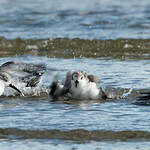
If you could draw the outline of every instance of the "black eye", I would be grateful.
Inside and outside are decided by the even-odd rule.
[[[81,81],[83,78],[84,77],[81,77]]]

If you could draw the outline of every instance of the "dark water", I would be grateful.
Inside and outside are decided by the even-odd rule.
[[[40,84],[47,88],[46,94],[42,95],[38,94],[27,97],[0,97],[0,149],[6,150],[10,149],[54,149],[85,149],[89,150],[94,149],[108,149],[112,150],[135,149],[149,149],[150,133],[150,102],[149,98],[141,98],[141,92],[149,92],[150,90],[150,34],[150,27],[149,23],[150,17],[150,1],[146,0],[141,1],[135,0],[130,1],[92,0],[81,1],[59,0],[52,1],[44,0],[28,0],[24,1],[16,0],[0,0],[0,65],[7,61],[14,61],[30,63],[44,63],[48,69],[43,78]],[[93,73],[99,77],[101,81],[101,86],[108,92],[111,99],[104,101],[85,100],[81,101],[77,100],[59,101],[54,102],[47,94],[49,85],[56,75],[59,80],[64,80],[67,71],[72,69],[77,70],[84,70],[89,73]],[[6,89],[6,96],[10,89]]]

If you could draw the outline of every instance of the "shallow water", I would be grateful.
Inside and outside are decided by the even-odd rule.
[[[117,92],[120,89],[131,89],[131,95],[124,91],[124,98],[116,100],[116,99],[103,101],[95,100],[88,101],[84,100],[82,101],[78,100],[60,101],[53,102],[51,98],[47,96],[21,97],[11,97],[9,98],[5,97],[0,99],[0,127],[1,139],[8,139],[2,143],[0,147],[4,148],[11,143],[13,147],[18,143],[23,144],[23,147],[28,148],[28,143],[39,149],[44,144],[38,140],[29,140],[32,139],[42,139],[46,142],[45,147],[47,145],[55,149],[61,146],[65,149],[75,147],[72,143],[66,145],[64,140],[75,141],[82,143],[89,141],[87,144],[75,145],[78,149],[82,149],[82,145],[89,147],[89,148],[94,147],[92,141],[102,141],[102,144],[98,142],[94,148],[103,146],[107,149],[109,145],[105,146],[105,140],[114,141],[120,148],[124,148],[130,143],[132,147],[136,149],[134,145],[136,139],[147,141],[149,141],[150,137],[149,117],[144,117],[150,114],[149,106],[135,105],[136,97],[138,91],[142,91],[144,89],[148,90],[149,86],[149,60],[136,60],[122,61],[115,59],[100,59],[86,58],[82,59],[76,58],[70,59],[56,58],[42,57],[29,55],[27,56],[6,57],[0,59],[1,64],[7,61],[14,61],[30,63],[45,63],[48,68],[44,78],[42,80],[42,85],[48,87],[56,75],[60,81],[64,80],[66,72],[71,69],[83,69],[90,73],[94,72],[101,80],[101,86],[105,88],[114,88]],[[126,142],[124,146],[115,141],[122,141],[135,140],[130,142]],[[28,139],[27,142],[18,140],[20,141],[13,142],[13,140],[22,139]],[[59,139],[55,146],[53,146],[54,139]],[[110,147],[115,144],[110,142]],[[47,143],[44,139],[49,139]],[[107,130],[107,134],[103,133]],[[36,147],[34,143],[38,143]],[[122,131],[127,133],[122,133]],[[60,140],[62,140],[60,144]]]
[[[150,112],[150,97],[140,97],[142,92],[150,92],[150,82],[150,50],[150,28],[149,24],[150,18],[149,12],[150,2],[147,0],[139,1],[135,0],[129,1],[116,0],[114,3],[110,0],[86,0],[82,2],[78,0],[74,1],[66,0],[57,0],[53,1],[45,0],[31,0],[21,1],[1,0],[0,3],[0,65],[8,61],[13,61],[29,63],[44,63],[48,69],[42,78],[40,85],[43,85],[44,94],[38,93],[26,97],[12,96],[9,97],[5,96],[0,98],[0,149],[7,150],[11,148],[16,149],[74,149],[108,149],[113,150],[120,149],[148,149],[150,145],[150,128],[149,124],[150,120],[149,116]],[[84,70],[89,73],[97,75],[101,81],[102,88],[108,93],[110,98],[105,101],[97,100],[71,100],[54,101],[48,96],[49,86],[54,79],[63,81],[68,70]],[[9,95],[10,90],[6,88],[5,95]],[[21,89],[28,93],[30,89]]]

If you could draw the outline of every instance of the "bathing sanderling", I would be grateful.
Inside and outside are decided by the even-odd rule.
[[[89,75],[84,71],[74,71],[72,70],[67,73],[65,82],[64,84],[59,82],[53,82],[51,85],[51,89],[50,94],[53,98],[57,98],[61,96],[63,96],[67,94],[71,95],[72,98],[81,99],[98,99],[103,98],[101,99],[106,99],[107,97],[103,90],[101,90],[103,89],[98,87],[100,82],[97,76],[93,75]]]

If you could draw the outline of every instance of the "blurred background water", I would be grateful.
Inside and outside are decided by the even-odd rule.
[[[28,0],[24,1],[18,0],[0,0],[0,65],[8,61],[13,61],[29,63],[44,63],[48,69],[41,83],[48,87],[52,81],[54,76],[57,74],[60,80],[64,80],[67,71],[72,69],[83,70],[96,75],[101,79],[101,86],[105,87],[116,88],[117,95],[122,89],[124,96],[122,99],[115,99],[104,101],[80,101],[74,100],[53,102],[50,97],[46,96],[17,97],[0,97],[0,149],[6,150],[11,149],[83,149],[108,149],[113,150],[120,149],[149,149],[150,131],[149,125],[150,121],[149,99],[141,103],[137,103],[137,97],[139,92],[143,91],[149,92],[150,74],[150,15],[150,0],[145,0],[141,1],[135,0],[118,0],[114,1],[110,0],[86,0],[82,1],[78,0]]]
[[[94,1],[86,0],[82,1],[78,0],[72,1],[74,0],[54,0],[56,1],[48,0],[28,0],[24,1],[16,0],[0,0],[0,11],[1,9],[0,18],[0,32],[2,36],[13,39],[19,37],[29,39],[38,38],[57,38],[55,37],[64,38],[73,38],[96,39],[106,39],[129,38],[149,38],[150,34],[150,15],[149,11],[150,3],[148,0],[139,1],[135,0],[125,0],[127,1],[118,0],[114,1],[110,0],[92,0]]]

